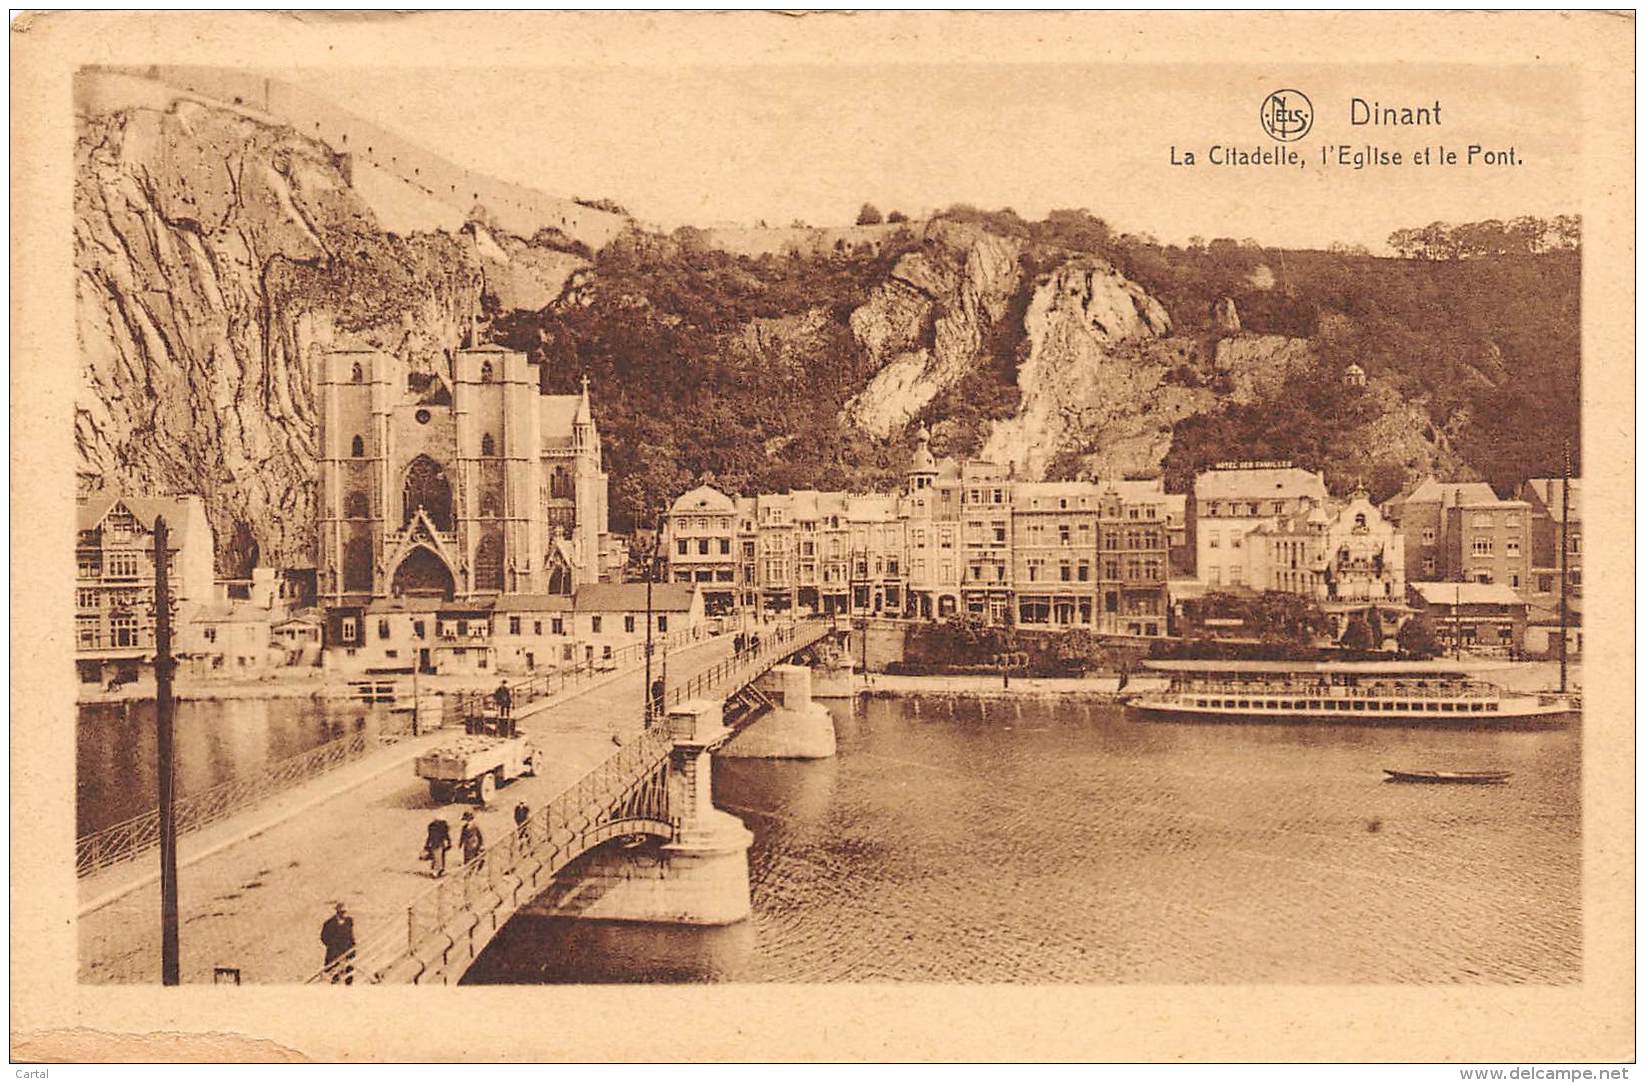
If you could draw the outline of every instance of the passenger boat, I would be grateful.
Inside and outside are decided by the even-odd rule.
[[[1453,662],[1338,662],[1150,661],[1144,666],[1170,681],[1166,690],[1137,693],[1127,704],[1145,715],[1228,720],[1278,718],[1343,721],[1361,725],[1382,722],[1480,726],[1508,720],[1550,719],[1573,710],[1566,696],[1509,692],[1479,677],[1476,671]]]
[[[1384,773],[1390,782],[1478,784],[1493,784],[1505,782],[1513,772],[1505,771],[1404,771],[1384,768]]]

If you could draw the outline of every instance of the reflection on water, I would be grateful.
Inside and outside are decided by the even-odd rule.
[[[180,796],[204,790],[237,775],[247,774],[340,737],[359,727],[375,734],[386,709],[345,704],[328,705],[312,698],[177,702],[174,718],[177,787]],[[155,808],[158,801],[155,702],[151,700],[79,705],[77,725],[77,834],[86,834]]]
[[[744,819],[757,839],[749,855],[754,916],[731,930],[704,930],[521,916],[469,977],[475,981],[584,982],[588,981],[1343,982],[1573,982],[1580,978],[1580,726],[1487,733],[1377,727],[1144,722],[1103,704],[925,700],[872,700],[835,709],[840,755],[822,762],[730,760],[715,763],[716,803]],[[1509,785],[1471,787],[1386,784],[1383,767],[1511,770]]]

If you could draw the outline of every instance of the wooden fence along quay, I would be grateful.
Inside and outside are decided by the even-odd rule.
[[[362,757],[372,746],[365,732],[357,732],[265,766],[262,770],[229,779],[205,791],[179,798],[177,805],[177,835],[192,833]],[[81,878],[114,865],[141,857],[158,846],[160,830],[158,808],[76,838],[76,875]],[[516,714],[520,707],[611,676],[627,664],[643,659],[643,643],[622,648],[607,659],[508,683]],[[470,716],[481,714],[494,703],[492,690],[444,695],[440,716],[430,727],[460,724]],[[666,649],[688,643],[696,637],[691,632],[679,632],[654,645]]]
[[[673,839],[680,825],[668,806],[667,767],[675,743],[664,718],[647,727],[641,721],[637,737],[531,816],[526,823],[408,901],[403,921],[383,923],[360,938],[354,952],[308,978],[309,983],[331,982],[346,974],[350,981],[399,983],[456,980],[448,968],[454,959],[471,959],[510,915],[548,887],[559,872],[593,847],[614,839],[640,835]],[[825,637],[830,628],[821,624],[808,627],[786,626],[774,630],[769,641],[723,660],[670,692],[665,701],[670,707],[690,699],[721,694],[760,674],[775,661]]]

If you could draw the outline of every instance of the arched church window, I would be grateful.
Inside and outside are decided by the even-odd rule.
[[[485,518],[496,518],[500,516],[500,507],[498,499],[495,493],[488,492],[482,495],[480,502],[480,517]]]
[[[369,499],[365,493],[356,491],[349,494],[346,503],[345,517],[356,519],[370,518],[369,505]]]
[[[419,455],[407,467],[403,488],[404,498],[404,516],[402,527],[408,525],[419,508],[423,509],[438,530],[448,532],[453,529],[452,496],[451,486],[443,469],[426,455]]]
[[[357,361],[352,367],[351,380],[355,383],[359,383],[363,382],[363,368]]]
[[[369,540],[362,538],[354,538],[346,544],[344,552],[343,587],[344,592],[370,592],[373,587],[373,573],[372,550]]]
[[[365,445],[363,436],[359,435],[354,435],[352,442],[352,456],[356,458],[362,458],[365,454]]]
[[[494,369],[491,361],[487,360],[482,362],[480,373],[480,381],[483,383],[489,383],[493,382],[494,376]]]
[[[493,456],[496,454],[494,437],[489,432],[482,435],[481,446],[481,455],[487,457]]]
[[[473,569],[474,578],[473,587],[475,591],[490,593],[499,592],[503,589],[503,543],[500,534],[490,533],[481,539],[475,553]]]

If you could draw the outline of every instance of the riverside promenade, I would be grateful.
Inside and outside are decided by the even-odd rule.
[[[427,822],[438,812],[452,823],[454,840],[466,804],[436,805],[410,767],[416,756],[458,731],[448,731],[400,741],[179,841],[180,960],[182,981],[210,983],[217,967],[233,968],[246,983],[299,982],[318,970],[324,958],[318,931],[337,900],[348,904],[358,935],[389,920],[404,920],[404,903],[431,883],[427,864],[419,859]],[[502,786],[490,809],[474,809],[488,845],[513,830],[513,807],[521,800],[539,809],[616,751],[619,740],[639,732],[643,705],[643,666],[635,665],[597,684],[572,688],[519,709],[520,727],[543,750],[541,773]],[[80,884],[80,981],[91,983],[158,982],[160,933],[157,858],[151,855],[86,877]],[[673,651],[668,658],[670,688],[680,686],[731,654],[730,638],[722,637]]]

